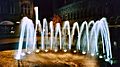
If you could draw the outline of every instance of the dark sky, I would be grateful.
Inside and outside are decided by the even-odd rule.
[[[48,18],[48,16],[52,16],[53,14],[53,10],[52,6],[53,8],[52,0],[35,0],[35,6],[38,6],[39,12],[39,18]]]
[[[35,3],[34,2],[35,6],[38,6],[39,10],[39,17],[41,18],[45,18],[46,17],[47,18],[52,17],[54,13],[53,13],[56,7],[57,8],[61,6],[62,6],[64,0],[36,0],[34,1]]]
[[[39,18],[43,17],[41,18],[45,17],[47,17],[45,16],[49,14],[49,16],[51,12],[52,14],[52,8],[51,10],[52,6],[52,5],[49,4],[53,3],[49,0],[34,0],[35,3],[33,4],[36,6],[38,6],[39,14]],[[49,6],[49,7],[48,8],[48,6]],[[50,12],[49,13],[49,11],[50,11]]]
[[[35,6],[36,4],[39,8],[39,17],[42,18],[47,17],[45,18],[49,17],[48,18],[51,16],[52,18],[54,9],[59,7],[63,5],[64,0],[35,0]],[[116,13],[113,15],[117,14],[116,15],[118,14],[115,12],[119,12],[120,10],[117,8],[120,8],[120,1],[118,0],[98,0],[97,2],[101,1],[102,2],[108,4],[106,2],[110,3],[111,5],[112,6],[108,5],[108,7],[112,8],[114,13]],[[68,1],[70,0],[66,0]],[[92,1],[93,0],[91,0],[91,1]],[[95,0],[95,1],[96,1],[97,0]],[[86,2],[87,2],[87,1],[86,0]],[[102,3],[101,2],[101,4],[102,4]]]

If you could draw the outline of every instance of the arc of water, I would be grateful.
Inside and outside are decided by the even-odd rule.
[[[105,50],[104,45],[105,47],[104,38],[105,40],[104,35],[104,27],[102,26],[104,26],[100,20],[99,22],[101,23],[99,24],[100,28],[99,31],[101,35],[102,39],[102,42],[103,52],[104,55],[105,51],[104,48]],[[99,36],[99,33],[98,34]],[[99,37],[98,36],[98,38],[99,38]]]
[[[26,24],[21,23],[21,27],[22,25],[21,30],[22,30],[20,34],[19,45],[17,55],[16,54],[15,59],[19,59],[17,60],[21,59],[22,48],[23,44],[24,35]]]
[[[34,26],[32,22],[33,21],[27,18],[28,17],[23,17],[23,19],[21,21],[21,31],[20,35],[19,44],[17,55],[14,57],[19,60],[20,59],[21,59],[22,50],[23,44],[23,40],[25,35],[25,31],[27,31],[26,34],[26,51],[28,51],[27,48],[28,50],[28,46],[31,47],[32,44],[33,46],[33,43],[34,39],[33,41],[34,37],[33,39],[34,33]],[[31,49],[32,48],[30,48],[30,49]]]
[[[107,22],[105,20],[104,18],[104,20],[100,20],[101,24],[101,27],[102,37],[104,37],[103,48],[104,49],[103,52],[104,54],[106,49],[106,57],[105,57],[107,61],[110,61],[108,62],[112,63],[110,59],[112,58],[111,49],[111,45],[109,35],[109,31],[107,27]],[[103,19],[103,18],[102,17],[102,19]],[[105,49],[105,47],[106,47],[106,48]]]
[[[98,40],[99,37],[98,36],[100,31],[102,39],[103,53],[104,54],[106,50],[106,56],[107,60],[111,62],[110,59],[112,58],[111,45],[109,36],[109,32],[107,22],[105,18],[103,18],[99,21],[96,21],[96,22],[93,27],[91,31],[90,39],[90,41],[91,39],[90,44],[93,44],[92,48],[93,46],[93,49],[91,49],[91,53],[96,54],[94,53],[98,52],[98,46],[97,48]],[[94,37],[92,36],[94,33]],[[92,41],[93,43],[91,43]],[[93,39],[94,38],[96,39]],[[93,42],[93,41],[94,41],[95,42]],[[97,47],[94,47],[95,46]],[[94,49],[96,50],[93,50]]]
[[[42,29],[41,24],[39,20],[37,20],[36,23],[34,34],[34,47],[33,47],[35,50],[35,47],[37,39],[36,36],[37,38],[36,34],[37,36],[37,31],[38,29],[42,36]]]
[[[56,26],[55,39],[55,46],[57,43],[57,38],[58,40],[57,36],[59,32],[59,34],[60,46],[60,50],[62,48],[61,41],[61,30],[60,23],[57,23]]]
[[[95,22],[93,21],[94,20],[90,21],[88,25],[88,30],[92,24],[93,26]]]
[[[108,45],[108,40],[107,42],[108,38],[106,33],[109,33],[107,32],[106,32],[105,23],[104,25],[103,21],[99,21],[95,23],[98,25],[95,25],[97,29],[98,30],[94,33],[98,34],[94,37],[97,37],[95,42],[96,44],[97,46],[98,43],[98,39],[99,37],[98,36],[100,31],[101,34],[103,47],[103,52],[104,54],[106,49],[107,55],[108,57],[109,52],[108,54],[109,50]],[[96,51],[92,52],[95,54],[97,51],[98,53],[98,48],[96,45]],[[93,40],[92,38],[91,40]],[[105,47],[106,47],[107,48],[105,48]]]
[[[65,21],[64,24],[64,25],[62,29],[62,35],[65,35],[64,29],[65,30],[67,27],[69,39],[68,49],[71,50],[71,40],[70,36],[71,38],[70,33],[70,28],[69,21]]]
[[[76,21],[73,25],[71,36],[71,45],[73,41],[73,37],[75,33],[74,34],[76,28],[77,30],[78,35],[79,37],[80,29],[79,31],[79,26],[77,22]],[[77,46],[76,47],[77,49]]]
[[[90,48],[91,43],[90,45],[90,39],[91,31],[90,27],[92,28],[94,25],[95,23],[93,19],[92,21],[90,21],[88,25],[89,35],[89,50]],[[93,26],[91,27],[92,24]],[[90,54],[90,49],[89,52]]]
[[[54,36],[53,31],[54,33],[53,22],[52,20],[50,23],[50,46],[52,51],[52,48]]]
[[[91,30],[90,39],[91,50],[91,54],[92,54],[96,55],[94,54],[98,52],[98,45],[97,47],[98,41],[98,37],[101,24],[99,21],[96,21],[96,22],[93,26]]]
[[[109,30],[107,23],[106,18],[102,18],[100,21],[103,23],[104,27],[105,28],[103,28],[105,32],[104,31],[105,42],[107,54],[107,60],[110,61],[111,65],[112,63],[113,62],[109,60],[113,57],[112,56],[111,46],[110,39],[109,31],[108,28]]]
[[[48,28],[47,21],[44,17],[43,22],[43,26],[42,37],[41,41],[42,39],[41,47],[43,51],[45,47],[44,41],[45,43],[46,41],[46,49],[48,45]],[[44,39],[45,37],[45,41]]]
[[[85,25],[86,28],[86,32],[87,42],[87,51],[89,51],[89,41],[88,28],[87,23],[88,22],[84,21],[81,26],[80,29],[80,31],[77,43],[78,49],[79,51],[80,49],[80,45],[81,47],[80,41],[81,43],[81,36]]]
[[[38,7],[36,7],[34,8],[35,12],[35,17],[36,15],[35,22],[35,27],[34,40],[34,44],[33,49],[35,49],[36,42],[37,38],[36,39],[37,35],[36,37],[37,33],[37,29],[39,29],[39,33],[40,31],[42,35],[42,29],[41,24],[39,19],[38,21]]]
[[[32,20],[29,19],[29,22],[27,22],[27,29],[26,27],[27,31],[26,44],[26,51],[28,51],[32,52],[35,48],[34,45],[35,47],[34,40],[34,25],[32,21]]]
[[[95,28],[96,32],[95,30],[95,43],[94,47],[95,45],[95,49],[94,56],[96,52],[97,54],[98,50],[98,37],[100,29],[101,24],[100,23],[99,21],[96,21]]]
[[[102,41],[103,53],[104,55],[105,53],[105,48],[104,45],[105,47],[104,38],[104,26],[102,29],[102,27],[103,26],[101,22],[101,30],[100,28],[101,33]]]

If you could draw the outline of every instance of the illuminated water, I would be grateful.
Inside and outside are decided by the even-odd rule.
[[[62,29],[62,39],[63,49],[67,49],[71,50],[71,39],[70,30],[70,26],[69,21],[65,21]]]
[[[37,37],[36,34],[39,33],[40,33],[41,39],[40,44],[41,42],[41,46],[38,47],[41,47],[37,50],[42,50],[43,51],[48,52],[48,50],[54,50],[56,53],[59,50],[64,50],[62,51],[66,52],[73,49],[72,46],[75,46],[74,50],[76,50],[82,52],[82,54],[86,54],[86,53],[91,55],[92,56],[96,56],[100,55],[99,50],[100,45],[99,44],[99,40],[101,36],[102,48],[102,53],[105,60],[111,62],[112,54],[111,50],[111,46],[109,34],[109,31],[107,23],[106,18],[102,18],[102,19],[95,22],[94,21],[90,21],[88,24],[85,20],[80,26],[77,22],[74,23],[72,27],[70,27],[69,21],[65,21],[63,24],[63,26],[60,26],[60,23],[57,23],[55,27],[53,25],[53,21],[50,22],[48,27],[48,23],[46,19],[43,19],[43,24],[42,26],[40,20],[38,20],[38,9],[39,8],[35,7],[35,12],[36,18],[35,25],[33,24],[32,20],[28,19],[27,17],[23,17],[22,21],[21,22],[21,32],[19,41],[19,45],[17,53],[15,57],[18,60],[22,59],[23,56],[25,56],[25,52],[27,52],[29,54],[33,52],[37,49],[36,46]],[[26,51],[22,50],[23,45],[23,41],[26,37]],[[48,30],[50,30],[50,35],[48,38]],[[74,42],[76,39],[76,43]],[[24,39],[25,34],[26,36]],[[75,31],[76,29],[77,33]],[[77,36],[74,35],[77,34]],[[100,37],[98,36],[101,35]],[[38,52],[40,51],[36,51]],[[35,27],[35,30],[34,28]]]
[[[28,19],[27,17],[23,17],[23,19],[21,21],[21,30],[20,34],[19,45],[17,54],[15,58],[17,59],[21,59],[21,55],[23,55],[23,53],[22,49],[23,45],[24,37],[26,37],[26,51],[30,52],[29,53],[33,51],[34,49],[35,44],[34,43],[34,26],[32,20]]]
[[[78,41],[79,32],[80,34],[79,26],[77,22],[76,21],[73,25],[71,35],[71,44],[74,45],[75,45],[73,41],[74,40],[75,32],[74,34],[75,30],[76,29],[77,29],[77,33],[75,34],[78,34],[77,39]],[[79,46],[76,46],[76,50],[77,48]]]

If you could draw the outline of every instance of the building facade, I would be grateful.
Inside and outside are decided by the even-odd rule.
[[[106,18],[114,16],[115,14],[114,10],[112,9],[114,9],[113,5],[111,1],[106,0],[102,1],[104,0],[96,0],[98,1],[94,0],[64,0],[64,5],[60,8],[56,9],[55,13],[61,16],[63,20],[68,20],[72,22],[79,21],[89,20],[88,21],[93,19],[96,20],[97,20],[103,17],[108,17]]]
[[[33,12],[34,8],[33,4],[33,0],[20,0],[20,4],[21,16],[28,16],[29,18],[33,18],[34,13]]]
[[[26,16],[32,19],[33,19],[34,15],[33,10],[34,9],[33,4],[33,0],[3,0],[1,1],[0,2],[0,30],[1,32],[0,33],[1,35],[6,37],[8,35],[9,36],[10,35],[14,35],[14,33],[18,35],[19,35],[19,24],[16,23],[16,22],[21,20],[23,16]],[[13,23],[11,26],[10,23]]]
[[[21,17],[26,15],[30,17],[31,19],[33,16],[33,1],[31,0],[2,0],[0,3],[0,21],[3,21],[8,20],[13,21],[13,22],[21,19]]]

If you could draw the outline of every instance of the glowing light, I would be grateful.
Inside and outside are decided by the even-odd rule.
[[[91,55],[92,56],[94,56],[93,52]]]
[[[83,50],[82,54],[86,54],[85,50],[84,52]]]
[[[64,51],[65,52],[67,52],[66,48]]]
[[[45,51],[46,52],[48,52],[47,48]]]
[[[16,22],[18,24],[21,22]]]
[[[103,58],[104,57],[100,55],[99,58]]]
[[[10,31],[11,34],[12,32],[12,34],[16,32],[14,31]]]
[[[57,52],[59,50],[56,49],[53,51]]]
[[[99,53],[95,54],[98,55],[99,55]]]
[[[78,51],[75,50],[72,52],[76,53]]]
[[[109,61],[109,59],[105,59],[105,61]]]
[[[36,53],[39,53],[41,51],[38,49],[37,48]]]

